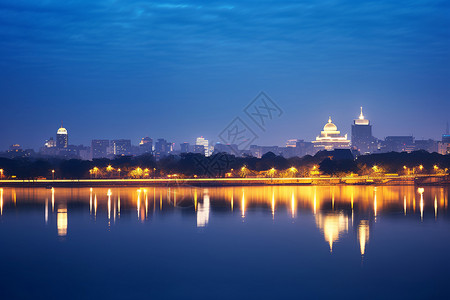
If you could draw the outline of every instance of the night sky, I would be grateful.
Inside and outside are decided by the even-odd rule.
[[[217,136],[235,117],[240,116],[260,136],[254,143],[262,145],[283,145],[290,137],[310,140],[320,133],[329,115],[342,133],[349,133],[352,120],[358,116],[360,105],[372,123],[375,136],[402,135],[439,139],[450,116],[450,1],[358,1],[245,1],[174,1],[0,0],[0,150],[14,143],[39,148],[48,137],[54,136],[62,121],[68,130],[70,144],[89,144],[92,138],[127,138],[136,144],[141,137],[164,138],[177,143],[192,142],[200,135],[217,142]],[[265,91],[283,111],[282,115],[267,124],[265,132],[245,118],[244,109],[260,91]]]

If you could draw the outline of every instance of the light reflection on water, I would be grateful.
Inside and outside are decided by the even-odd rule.
[[[129,243],[143,241],[172,255],[173,249],[189,247],[191,255],[205,256],[204,247],[209,246],[218,251],[242,253],[268,251],[273,248],[283,252],[265,258],[264,265],[285,256],[294,262],[301,260],[294,254],[289,254],[292,242],[288,242],[284,239],[299,239],[297,249],[308,249],[302,254],[321,260],[328,260],[323,251],[330,257],[340,257],[339,267],[345,268],[352,256],[364,261],[370,258],[375,262],[386,260],[380,249],[390,249],[393,240],[400,242],[403,237],[413,239],[415,231],[401,228],[403,236],[397,232],[390,237],[390,226],[401,224],[410,227],[422,226],[423,233],[431,237],[440,228],[450,232],[448,220],[448,187],[429,187],[421,188],[406,186],[397,187],[347,186],[277,186],[273,187],[243,187],[195,188],[191,187],[163,188],[144,187],[138,188],[50,188],[0,188],[0,241],[15,239],[10,231],[2,231],[2,227],[8,226],[8,230],[18,228],[16,234],[25,235],[16,221],[29,222],[27,230],[32,231],[34,236],[49,236],[57,243],[80,247],[80,231],[84,236],[108,240],[107,234],[123,232]],[[147,239],[146,233],[157,229],[164,235],[176,240],[188,238],[181,246],[162,237]],[[124,244],[115,252],[115,248],[102,249],[106,255],[116,255],[120,257],[131,246]],[[428,246],[450,251],[449,247],[440,240],[430,239]],[[243,247],[243,242],[233,237],[242,235],[251,243]],[[214,232],[203,245],[199,238],[209,232]],[[234,263],[230,261],[211,273],[219,277],[217,272]],[[201,270],[207,268],[210,260],[202,258]],[[253,261],[251,256],[238,256],[248,261],[238,261],[243,264]],[[320,268],[332,273],[333,268],[324,263]],[[251,246],[252,236],[262,244]],[[56,257],[61,254],[52,252],[52,245],[47,251]],[[435,254],[417,251],[416,256]],[[1,251],[12,253],[7,244]],[[256,272],[251,274],[258,277],[258,266],[252,265]],[[252,232],[246,231],[249,225],[256,225]],[[223,239],[230,243],[219,249]],[[38,218],[31,218],[29,213],[38,213]],[[348,257],[339,256],[342,251],[348,252]],[[303,264],[308,264],[309,257],[304,257]],[[412,240],[404,240],[405,248]],[[278,272],[285,272],[286,266]],[[196,240],[199,245],[189,240]],[[321,243],[315,244],[317,238]],[[47,225],[39,228],[39,224]],[[177,254],[184,253],[180,249]],[[400,258],[395,256],[394,262]]]
[[[249,210],[270,210],[273,221],[279,214],[285,218],[284,211],[294,220],[302,213],[312,213],[315,217],[315,222],[332,252],[334,244],[338,242],[343,235],[349,232],[349,222],[352,227],[355,213],[363,218],[358,221],[357,232],[361,255],[365,253],[366,245],[369,241],[371,222],[376,222],[379,214],[395,214],[401,209],[403,216],[416,215],[416,203],[418,201],[420,221],[424,220],[425,210],[433,212],[433,219],[438,220],[438,211],[447,211],[448,199],[448,190],[443,187],[416,188],[412,187],[395,187],[321,186],[305,187],[286,186],[282,187],[242,187],[198,188],[183,187],[177,188],[82,188],[78,189],[60,188],[43,189],[15,188],[0,188],[0,211],[2,216],[10,210],[20,211],[22,205],[33,203],[44,206],[44,223],[48,222],[49,214],[53,214],[55,205],[57,206],[57,232],[60,237],[68,234],[68,209],[66,203],[77,202],[84,208],[86,202],[86,210],[96,221],[98,212],[105,212],[109,225],[121,217],[125,208],[127,214],[132,214],[132,207],[135,207],[136,219],[143,223],[149,219],[149,208],[151,215],[157,213],[172,213],[178,209],[196,214],[196,227],[206,227],[211,220],[211,211],[215,211],[215,206],[222,211],[228,206],[229,213],[233,213],[236,205],[233,199],[242,198],[238,206],[243,220]],[[51,197],[51,213],[48,204],[49,193]]]

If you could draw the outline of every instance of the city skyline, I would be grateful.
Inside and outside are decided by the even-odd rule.
[[[0,7],[5,25],[0,32],[0,85],[2,104],[1,119],[6,128],[0,134],[0,149],[22,140],[25,147],[37,147],[45,137],[35,132],[53,132],[54,126],[62,120],[71,131],[84,134],[73,136],[73,143],[80,144],[92,139],[125,137],[135,140],[148,135],[179,141],[192,140],[199,136],[216,137],[261,90],[266,91],[284,112],[283,116],[270,124],[264,133],[257,132],[262,144],[279,144],[296,135],[310,141],[316,136],[308,128],[321,128],[321,121],[331,116],[342,132],[351,133],[349,121],[358,112],[352,108],[365,107],[375,126],[374,135],[380,137],[391,135],[411,135],[437,139],[442,132],[450,109],[448,78],[450,74],[449,5],[443,2],[416,1],[376,2],[343,1],[339,3],[295,3],[284,1],[268,1],[256,6],[246,1],[211,2],[195,1],[146,4],[138,1],[117,2],[101,1],[94,3],[83,1],[64,3],[52,2],[22,1],[3,1]]]
[[[140,137],[136,140],[125,137],[115,137],[111,138],[97,137],[87,141],[86,138],[80,138],[86,141],[80,144],[68,142],[68,130],[63,127],[63,121],[61,124],[56,133],[55,140],[53,140],[54,136],[50,136],[50,139],[44,139],[42,143],[36,147],[26,147],[24,143],[17,142],[7,146],[4,150],[6,150],[12,146],[19,145],[24,149],[39,149],[43,146],[61,148],[60,144],[65,144],[65,149],[69,144],[78,146],[88,145],[97,140],[111,141],[114,155],[116,153],[114,141],[130,141],[130,145],[137,146],[142,145],[144,139],[150,139],[150,147],[155,140],[162,139],[166,140],[165,137],[148,136]],[[337,138],[340,143],[344,140],[344,145],[339,146],[338,148],[348,148],[355,145],[353,140],[355,139],[354,132],[354,127],[370,127],[370,138],[374,138],[376,140],[381,140],[386,137],[397,136],[392,134],[382,137],[378,137],[372,134],[372,129],[373,123],[367,116],[363,114],[363,108],[361,105],[359,116],[352,120],[353,122],[352,128],[350,132],[342,132],[342,136]],[[203,139],[206,141],[205,152],[212,154],[212,151],[206,151],[208,143],[213,148],[215,144],[219,143],[224,144],[219,138],[213,139],[204,138],[202,134],[190,140],[185,139],[178,141],[169,141],[173,150],[183,150],[182,144],[192,145],[190,146],[200,145],[204,142],[198,142]],[[253,145],[270,146],[287,146],[289,142],[294,140],[301,141],[305,141],[315,143],[319,143],[323,138],[324,131],[318,135],[316,133],[315,138],[310,140],[300,137],[290,137],[279,144],[259,144],[257,139]],[[418,137],[413,134],[398,135],[404,137],[409,136],[415,139],[421,140],[426,140],[431,139],[436,141],[440,141],[443,134],[448,134],[448,121],[446,127],[436,140],[430,137]],[[325,125],[324,130],[331,124],[332,130],[337,130],[337,126],[332,123],[332,117],[328,116],[328,121]],[[126,149],[125,152],[119,152],[123,155],[129,155],[132,153],[126,153]],[[336,147],[329,146],[330,148],[324,146],[324,149],[332,149]],[[248,147],[244,148],[240,148],[240,150],[248,150]],[[196,149],[192,149],[188,152],[196,152]],[[345,139],[346,141],[348,135],[348,144],[345,145]],[[341,131],[331,132],[334,133],[341,134]],[[80,139],[79,134],[78,135],[78,141]],[[345,127],[346,126],[341,126],[338,128]],[[72,139],[74,135],[70,135]],[[0,148],[0,152],[4,149]],[[369,125],[367,126],[360,126],[362,125]]]

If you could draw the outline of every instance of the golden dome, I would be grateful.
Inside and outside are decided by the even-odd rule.
[[[336,125],[332,123],[331,117],[329,117],[328,123],[325,125],[323,130],[326,131],[337,131],[337,127]]]
[[[57,134],[67,134],[67,130],[64,128],[62,127],[58,129]]]

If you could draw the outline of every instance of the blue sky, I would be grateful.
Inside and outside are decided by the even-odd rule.
[[[258,131],[257,144],[284,144],[288,138],[313,139],[320,131],[330,115],[342,133],[350,133],[350,125],[362,106],[374,125],[374,134],[380,138],[390,135],[413,135],[417,138],[440,138],[450,114],[450,1],[137,1],[46,1],[0,0],[0,91],[2,128],[0,132],[0,150],[15,142],[28,147],[39,147],[47,137],[54,136],[62,120],[69,132],[71,144],[88,144],[91,138],[131,138],[135,144],[142,136],[163,137],[175,142],[191,142],[200,135],[214,141],[225,126],[236,116],[243,116],[243,109],[261,91],[265,91],[284,111],[283,115],[269,124],[265,132]]]

